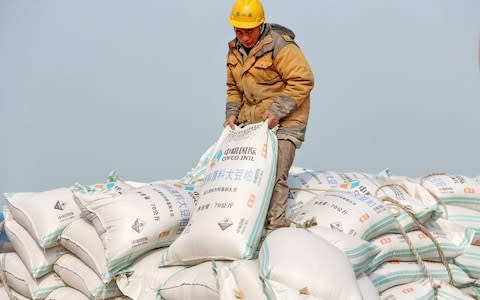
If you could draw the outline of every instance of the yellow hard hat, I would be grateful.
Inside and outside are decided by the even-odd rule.
[[[233,5],[230,18],[230,22],[234,27],[238,28],[247,29],[254,28],[262,24],[265,20],[264,12],[262,4],[259,0],[237,0],[235,4]]]

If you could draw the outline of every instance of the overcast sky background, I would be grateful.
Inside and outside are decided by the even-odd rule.
[[[110,171],[115,169],[124,179],[142,181],[180,178],[194,166],[201,155],[220,135],[224,118],[226,42],[234,37],[228,19],[233,1],[165,1],[151,0],[137,1],[115,0],[50,1],[0,0],[0,192],[42,191],[71,185],[76,182],[87,184],[103,182]],[[421,0],[386,1],[382,0],[302,1],[264,0],[267,21],[282,24],[293,30],[315,74],[316,84],[311,97],[312,107],[305,145],[298,151],[294,165],[319,170],[358,171],[374,173],[389,167],[394,174],[416,177],[432,172],[445,172],[470,176],[480,175],[480,72],[479,68],[480,0]]]

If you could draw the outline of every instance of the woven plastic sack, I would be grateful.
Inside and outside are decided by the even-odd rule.
[[[471,277],[476,279],[480,279],[480,246],[472,245],[462,254],[454,259],[454,263],[467,273]]]
[[[363,273],[372,260],[381,250],[378,246],[367,241],[330,228],[319,226],[314,226],[307,229],[312,233],[324,239],[342,251],[346,255],[350,262],[356,275],[358,276]]]
[[[317,222],[318,226],[328,227],[362,239],[367,240],[388,232],[394,232],[399,229],[395,218],[388,208],[383,203],[377,199],[357,192],[326,192],[320,194],[295,212],[291,219],[297,223],[303,224],[313,219]]]
[[[319,299],[331,299],[344,300],[363,299],[361,294],[354,271],[348,259],[343,252],[322,238],[303,229],[293,228],[280,228],[267,235],[261,247],[259,256],[260,274],[265,286],[265,290],[269,298],[275,299],[289,290],[279,289],[278,284],[293,289],[298,294],[310,295]]]
[[[66,286],[65,284],[56,273],[51,272],[38,279],[34,279],[17,254],[13,252],[9,253],[0,253],[0,264],[6,278],[7,285],[18,293],[25,297],[32,299],[43,299],[52,291],[58,288]]]
[[[461,175],[442,174],[438,175],[432,175],[423,177],[421,182],[424,187],[436,197],[439,199],[440,203],[447,205],[453,205],[465,207],[479,211],[480,211],[480,183],[473,178]]]
[[[380,293],[393,287],[398,285],[410,283],[419,280],[424,279],[428,277],[423,268],[415,262],[386,262],[378,268],[368,275],[374,285]],[[449,277],[447,269],[443,264],[435,262],[424,262],[426,268],[434,279],[444,282],[449,282]],[[452,274],[454,286],[459,287],[465,286],[474,282],[475,280],[471,278],[460,268],[452,263],[448,264]]]
[[[54,270],[67,285],[80,291],[91,299],[100,300],[122,295],[121,291],[118,288],[115,281],[105,284],[98,275],[78,258],[71,254],[64,254],[54,264]]]
[[[198,204],[187,226],[180,236],[172,243],[165,257],[163,264],[196,264],[206,260],[219,259],[235,260],[252,258],[256,249],[262,232],[272,191],[276,168],[277,150],[277,143],[276,136],[268,127],[267,121],[235,129],[225,128],[216,145],[214,158],[210,161],[200,193]]]
[[[426,230],[433,236],[435,243],[422,231],[412,231],[407,233],[407,237],[412,245],[408,244],[404,236],[400,234],[385,234],[370,241],[381,250],[370,263],[366,271],[368,273],[375,269],[384,262],[393,260],[398,261],[416,261],[416,258],[411,248],[424,260],[441,262],[441,255],[447,259],[452,259],[464,253],[471,244],[473,238],[474,232],[470,229],[443,219],[439,219],[436,221],[431,221],[426,224]],[[440,247],[441,253],[438,250],[436,244]]]
[[[135,188],[123,190],[121,194],[94,190],[76,188],[75,195],[77,200],[84,211],[88,211],[86,218],[92,223],[101,239],[105,250],[105,255],[109,272],[115,273],[132,263],[136,258],[153,249],[168,246],[179,236],[189,221],[194,205],[194,199],[190,192],[177,185],[175,181],[168,180],[163,182],[158,182]]]
[[[51,292],[45,299],[46,300],[58,300],[62,299],[75,300],[87,300],[91,299],[81,292],[73,288],[69,287],[63,287],[58,289]]]
[[[443,205],[441,209],[444,209],[444,213],[442,217],[443,218],[455,223],[468,227],[474,230],[475,234],[471,244],[480,245],[480,212],[476,210],[470,209],[465,207],[450,205]]]
[[[24,297],[24,296],[11,289],[10,288],[10,292],[13,297],[15,297],[15,300],[31,300],[31,298]],[[10,299],[8,293],[6,289],[9,287],[0,287],[0,299]]]
[[[140,257],[131,265],[116,276],[116,281],[119,288],[123,294],[133,299],[144,300],[157,300],[157,292],[161,285],[178,272],[186,268],[182,266],[162,267],[158,267],[159,262],[161,261],[166,250],[166,248],[161,248],[150,251]]]
[[[46,248],[52,247],[59,244],[58,239],[65,226],[74,220],[80,218],[80,210],[75,201],[71,189],[67,188],[60,188],[43,192],[11,193],[6,193],[7,204],[10,212],[17,223],[27,230],[30,234],[38,243],[41,247]]]
[[[83,261],[88,266],[101,278],[104,283],[111,281],[115,274],[108,270],[104,247],[101,239],[94,227],[90,222],[82,218],[72,222],[65,228],[60,237],[60,244]]]
[[[219,289],[217,281],[217,272],[216,270],[219,266],[227,264],[226,262],[216,262],[208,261],[179,271],[177,272],[163,283],[159,288],[158,295],[164,298],[160,299],[177,300],[196,300],[200,299],[205,300],[219,300]]]
[[[56,259],[69,251],[60,245],[46,249],[42,249],[25,229],[12,219],[5,221],[5,230],[12,244],[23,263],[33,277],[38,278],[48,273],[53,271],[53,265]]]
[[[364,300],[376,300],[380,299],[380,296],[377,289],[376,288],[373,284],[370,278],[364,273],[360,274],[362,275],[357,276],[357,282]]]
[[[254,299],[262,300],[266,300],[267,298],[263,288],[263,283],[259,276],[260,270],[258,260],[238,260],[224,266],[219,267],[217,273],[218,284],[220,292],[220,300]]]
[[[391,288],[385,291],[381,295],[381,299],[384,300],[390,299],[401,300],[424,299],[450,300],[455,299],[473,299],[459,289],[443,282],[434,281],[434,284],[438,284],[440,286],[437,290],[437,295],[435,298],[435,291],[432,284],[429,280],[423,279],[425,280],[415,281],[410,283],[397,286]]]

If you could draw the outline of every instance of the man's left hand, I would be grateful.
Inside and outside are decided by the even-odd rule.
[[[262,117],[264,121],[268,119],[268,127],[271,129],[278,125],[279,124],[279,120],[269,111],[267,110],[262,116]]]

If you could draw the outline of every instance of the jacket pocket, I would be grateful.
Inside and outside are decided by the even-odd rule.
[[[229,55],[227,58],[227,66],[232,67],[236,66],[238,63],[238,61],[233,55]]]
[[[255,78],[258,84],[264,84],[269,85],[281,81],[281,77],[275,68],[272,57],[268,55],[263,56],[256,61],[253,68],[251,70],[252,74]]]

